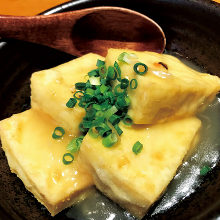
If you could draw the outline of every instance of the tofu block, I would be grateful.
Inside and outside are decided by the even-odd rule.
[[[105,59],[98,55],[90,53],[79,58],[73,60],[64,64],[58,66],[51,69],[40,71],[33,74],[31,78],[31,102],[32,108],[40,110],[50,115],[53,119],[57,121],[59,125],[70,131],[74,135],[79,135],[79,131],[78,126],[85,114],[85,110],[81,108],[77,105],[74,108],[70,109],[66,107],[66,103],[73,95],[74,88],[75,83],[80,82],[86,82],[87,80],[86,76],[89,71],[96,68],[97,59]]]
[[[121,49],[110,49],[106,57],[106,62],[107,66],[112,65],[117,61],[118,56],[123,52],[133,53],[137,55],[138,59],[133,59],[130,64],[118,62],[122,72],[122,76],[131,79],[135,78],[138,82],[138,89],[130,90],[129,95],[131,99],[131,106],[128,113],[136,124],[153,124],[195,115],[198,112],[203,110],[214,98],[220,89],[220,79],[216,76],[198,72],[188,67],[175,57],[164,54],[159,54],[152,52],[139,52]],[[134,63],[141,62],[148,66],[148,72],[142,76],[135,73],[133,69]]]
[[[0,122],[0,133],[3,149],[6,154],[11,171],[16,174],[23,182],[26,188],[34,194],[35,198],[45,206],[53,216],[78,200],[80,195],[93,185],[92,179],[89,173],[81,167],[81,164],[78,160],[78,155],[75,155],[75,160],[69,165],[64,165],[62,161],[63,155],[66,151],[66,146],[72,138],[70,135],[66,134],[62,139],[56,140],[52,138],[52,134],[57,124],[48,116],[31,109],[22,113],[14,115],[11,117]]]
[[[112,148],[107,148],[103,146],[101,138],[93,138],[87,134],[84,139],[79,153],[80,159],[84,161],[92,175],[97,188],[114,201],[134,215],[139,218],[143,217],[150,206],[158,199],[174,176],[178,167],[180,166],[187,152],[194,146],[198,139],[198,132],[201,125],[201,121],[193,116],[188,118],[151,126],[135,125],[129,128],[120,124],[123,132],[118,142]],[[137,155],[132,152],[132,146],[139,140],[143,145],[142,151]]]

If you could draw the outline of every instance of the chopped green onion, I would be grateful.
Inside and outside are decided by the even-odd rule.
[[[88,132],[88,128],[84,128],[82,121],[79,125],[79,128],[80,132],[84,133]]]
[[[116,134],[114,133],[109,134],[107,137],[106,137],[102,139],[102,142],[105,147],[112,147],[116,142],[117,144],[118,139]]]
[[[105,61],[99,60],[98,58],[96,65],[98,67],[105,65]]]
[[[131,100],[130,100],[129,96],[127,96],[125,97],[126,105],[127,106],[129,106],[131,104]]]
[[[124,52],[120,54],[118,58],[118,60],[125,63],[130,64],[132,61],[133,60],[137,59],[137,57],[134,53],[130,53]]]
[[[122,89],[126,89],[127,88],[129,84],[129,80],[125,78],[121,80],[120,88]]]
[[[103,78],[100,79],[102,80],[100,80],[102,85],[106,85],[107,84],[107,80]]]
[[[129,126],[133,124],[133,121],[129,115],[126,115],[123,120],[123,122],[125,125],[129,125]]]
[[[115,80],[117,76],[117,74],[114,69],[114,67],[110,66],[109,65],[107,72],[107,78],[110,80]]]
[[[121,53],[118,57],[118,61],[125,62],[124,59],[124,57],[129,53],[126,52]]]
[[[98,117],[104,117],[105,113],[102,111],[97,111],[95,116]]]
[[[80,142],[81,145],[82,140],[83,142],[84,136],[82,135],[77,138],[77,142]]]
[[[132,125],[132,120],[127,114],[131,101],[127,93],[127,89],[129,85],[129,80],[125,78],[121,80],[121,70],[119,64],[115,61],[113,66],[109,66],[106,71],[106,66],[104,61],[98,60],[96,64],[98,68],[91,71],[87,75],[89,78],[86,83],[82,82],[75,83],[75,87],[78,91],[75,92],[72,98],[66,103],[67,107],[71,108],[75,106],[79,99],[78,106],[84,108],[86,114],[85,116],[79,125],[79,130],[84,136],[87,132],[90,136],[95,137],[102,136],[103,145],[107,147],[111,147],[116,143],[118,138],[123,132],[118,123],[122,120],[127,125]],[[78,138],[74,138],[67,146],[67,150],[73,153],[78,151],[82,142],[83,136]],[[119,57],[119,61],[122,61],[128,63],[137,58],[135,54],[132,54],[124,52]],[[137,88],[137,82],[134,78],[130,83],[130,88],[132,89]],[[117,79],[120,83],[114,87],[111,85],[115,85],[115,82],[111,82]],[[116,130],[114,134],[112,130]]]
[[[74,156],[70,153],[65,153],[63,156],[63,163],[66,165],[68,165],[72,163],[74,159]]]
[[[106,72],[107,70],[105,65],[101,66],[98,68],[98,69],[100,77],[102,78],[106,77]]]
[[[95,127],[93,127],[89,129],[88,133],[92,138],[96,138],[100,135],[99,134]]]
[[[115,104],[118,109],[122,109],[129,106],[130,104],[130,98],[129,98],[125,96],[119,96],[118,95],[117,100]]]
[[[136,79],[132,79],[130,82],[130,88],[132,89],[136,89],[138,85],[138,83]]]
[[[109,87],[103,84],[100,86],[100,92],[103,94],[109,90]]]
[[[115,60],[114,65],[115,69],[117,72],[117,79],[120,83],[121,79],[121,70],[117,62]]]
[[[100,75],[98,74],[97,70],[93,70],[89,72],[88,75],[90,77],[95,76],[96,77]]]
[[[133,68],[136,73],[140,75],[144,75],[148,70],[148,67],[143,63],[139,63],[141,62],[137,63],[136,63]]]
[[[114,127],[118,134],[120,136],[123,132],[119,126],[118,124],[114,124],[116,125]]]
[[[125,93],[125,90],[123,89],[121,89],[121,85],[119,84],[117,85],[116,85],[114,89],[115,95],[118,95],[116,96],[121,95]]]
[[[91,88],[87,88],[85,92],[87,94],[93,96],[95,94],[95,90],[94,90]]]
[[[72,152],[70,153],[75,153],[79,151],[81,143],[82,143],[82,140],[79,140],[79,138],[73,138],[69,143],[67,146],[67,151]]]
[[[75,83],[75,88],[78,90],[84,90],[86,87],[86,83],[80,82],[79,83]]]
[[[116,124],[118,124],[120,121],[120,117],[114,114],[113,115],[112,114],[108,120],[113,126]]]
[[[66,104],[66,105],[68,108],[72,108],[76,105],[77,101],[75,98],[70,98]]]
[[[210,170],[211,172],[211,168],[208,166],[206,165],[202,167],[200,171],[200,175],[205,176]]]
[[[111,129],[106,123],[103,123],[99,124],[96,128],[101,136],[104,137],[102,136],[106,136],[106,133],[111,133],[112,130]]]
[[[96,117],[94,121],[93,119],[93,126],[98,127],[99,127],[100,124],[105,123],[106,120],[105,117],[97,117],[97,119]]]
[[[84,108],[87,112],[88,114],[88,112],[91,108],[92,104],[94,104],[94,102],[88,102],[85,106]]]
[[[141,144],[138,140],[133,146],[132,150],[136,155],[140,153],[141,152],[143,148],[143,144]]]
[[[74,94],[74,98],[77,98],[75,99],[80,100],[84,94],[82,91],[76,91]]]
[[[56,127],[54,130],[53,134],[52,135],[53,140],[54,139],[58,139],[62,137],[63,137],[64,133],[65,135],[65,130],[61,127]]]
[[[79,101],[81,102],[77,103],[79,104],[77,105],[83,108],[85,108],[86,104],[86,102],[82,100]]]
[[[112,107],[105,112],[105,116],[107,119],[112,115],[118,111],[118,108],[117,110],[116,106],[113,105]]]
[[[92,85],[101,85],[100,81],[100,77],[92,76],[90,78],[89,76],[89,80],[91,84]]]
[[[102,106],[98,104],[93,104],[93,108],[98,111],[102,110]]]
[[[82,123],[84,128],[91,128],[93,124],[92,121],[83,120]]]

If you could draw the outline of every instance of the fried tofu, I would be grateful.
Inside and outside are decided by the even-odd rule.
[[[59,125],[70,131],[72,135],[79,135],[79,131],[78,126],[85,114],[85,110],[77,105],[74,108],[70,109],[66,107],[67,101],[72,97],[75,91],[75,83],[80,82],[85,82],[89,79],[86,77],[88,72],[96,68],[97,59],[103,60],[104,58],[98,55],[90,53],[79,58],[73,60],[64,64],[58,66],[51,69],[40,71],[33,74],[31,78],[31,102],[32,108],[40,110],[48,114],[55,120],[59,123]]]
[[[92,178],[88,172],[82,168],[77,155],[75,155],[75,159],[71,165],[64,165],[62,160],[63,156],[66,152],[66,146],[72,138],[67,132],[62,139],[56,140],[52,138],[52,134],[57,124],[48,115],[35,111],[31,109],[22,113],[14,115],[11,117],[0,122],[0,134],[3,148],[6,154],[11,171],[16,174],[21,179],[28,190],[34,194],[35,198],[45,206],[53,216],[65,208],[68,207],[78,200],[80,195],[92,186],[93,184]]]
[[[136,125],[131,127],[127,127],[121,123],[121,127],[123,132],[119,140],[113,147],[109,148],[103,146],[101,138],[94,138],[87,134],[82,143],[79,156],[85,163],[88,169],[93,176],[94,181],[97,188],[114,201],[134,215],[139,218],[143,217],[150,206],[158,199],[174,176],[178,168],[181,164],[186,154],[197,142],[199,129],[201,125],[201,121],[194,117],[188,118],[151,126]],[[143,145],[142,151],[136,155],[132,150],[133,145],[139,140]]]
[[[137,88],[133,90],[129,90],[129,95],[131,99],[131,106],[128,113],[136,124],[152,124],[161,123],[167,121],[195,115],[198,112],[203,110],[206,106],[212,102],[216,94],[220,89],[220,79],[216,76],[198,72],[188,67],[175,57],[164,54],[159,54],[152,52],[139,52],[121,49],[109,49],[106,59],[106,66],[113,65],[116,60],[118,62],[122,72],[122,77],[125,77],[129,79],[137,79],[138,84]],[[148,72],[142,76],[136,74],[133,68],[134,64],[138,62],[142,62],[148,66]],[[138,57],[135,59],[131,59],[129,64],[118,61],[118,57],[122,52],[133,53]]]

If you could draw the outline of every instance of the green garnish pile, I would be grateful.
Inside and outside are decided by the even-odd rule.
[[[127,114],[131,101],[128,95],[128,89],[132,90],[138,88],[138,83],[136,79],[131,79],[130,81],[126,78],[121,78],[121,70],[117,61],[114,62],[114,65],[107,68],[104,61],[98,60],[96,64],[97,68],[89,72],[87,82],[79,82],[75,84],[76,91],[66,104],[67,108],[73,108],[78,102],[78,106],[85,109],[86,114],[85,116],[79,125],[79,129],[82,134],[82,136],[73,139],[67,146],[67,151],[73,154],[79,151],[82,142],[84,137],[87,133],[93,138],[102,137],[102,144],[106,147],[112,147],[118,140],[118,138],[123,132],[119,125],[121,121],[128,126],[132,125],[133,122],[130,116]],[[136,73],[140,75],[144,75],[148,69],[146,65],[142,63],[137,63],[132,67]],[[129,56],[136,56],[124,52],[118,57],[119,62],[123,62],[127,63]],[[141,152],[143,145],[139,142],[134,144],[132,151],[136,154]],[[63,160],[64,164],[68,164],[73,161],[74,157],[69,155],[69,153],[64,155]],[[66,160],[67,155],[70,160]]]

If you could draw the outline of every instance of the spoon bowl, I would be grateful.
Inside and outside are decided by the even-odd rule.
[[[166,41],[163,31],[158,24],[148,17],[135,11],[129,9],[118,7],[106,7],[96,7],[50,15],[43,15],[26,17],[18,16],[10,16],[0,15],[0,36],[4,38],[10,38],[22,40],[47,46],[57,49],[76,56],[80,56],[90,52],[96,53],[105,56],[109,48],[125,48],[139,51],[143,51],[147,50],[162,53],[165,47]]]

